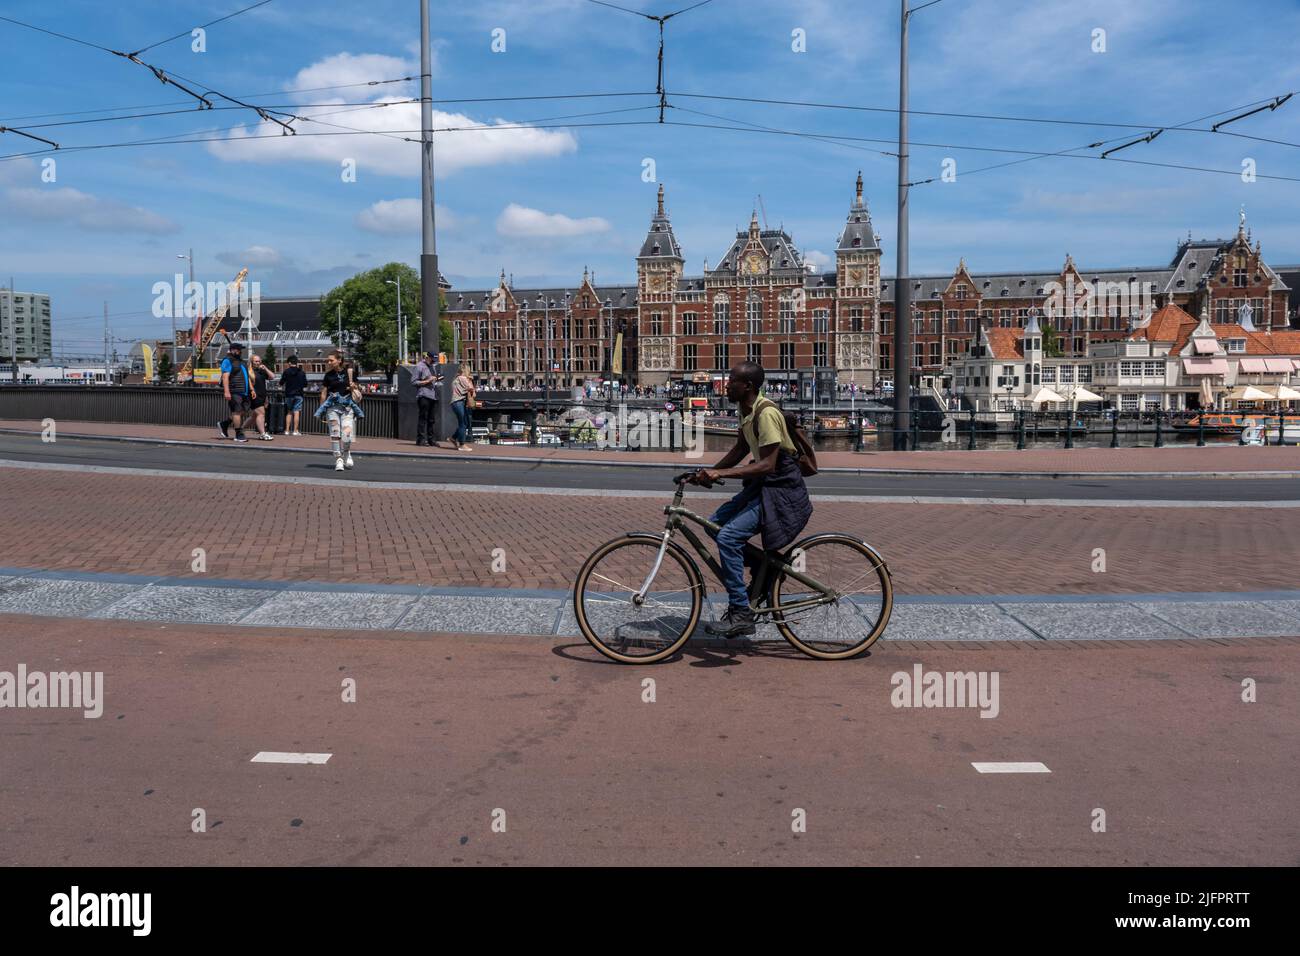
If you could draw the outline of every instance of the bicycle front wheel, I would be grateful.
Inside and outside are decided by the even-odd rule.
[[[677,545],[669,542],[660,561],[661,537],[648,535],[627,535],[604,544],[587,559],[576,578],[573,607],[579,628],[588,642],[605,656],[620,663],[647,664],[666,659],[683,646],[699,621],[703,601],[704,583],[697,566]]]
[[[864,542],[839,533],[814,536],[799,543],[789,554],[792,567],[826,590],[815,588],[783,571],[773,584],[771,596],[774,623],[783,636],[800,651],[816,659],[837,660],[854,657],[869,648],[885,630],[893,609],[892,582],[883,558]]]

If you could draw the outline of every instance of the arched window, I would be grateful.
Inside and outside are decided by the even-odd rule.
[[[720,293],[715,298],[713,304],[714,328],[714,334],[721,335],[727,334],[730,314],[730,300],[726,295]]]
[[[756,291],[751,291],[747,297],[746,308],[746,314],[749,334],[762,334],[762,302],[761,297]]]

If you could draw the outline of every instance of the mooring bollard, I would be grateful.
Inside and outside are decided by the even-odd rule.
[[[1024,450],[1026,446],[1025,439],[1024,409],[1017,409],[1017,441],[1016,446],[1017,450]]]
[[[969,425],[968,450],[976,450],[976,413],[973,406],[969,412]]]
[[[1112,417],[1111,443],[1110,448],[1116,448],[1120,447],[1119,442],[1119,434],[1118,427],[1119,411],[1117,407],[1113,412]]]
[[[1064,449],[1073,449],[1073,428],[1074,422],[1072,412],[1067,415],[1063,413],[1065,428],[1065,436]]]
[[[1162,428],[1162,419],[1163,417],[1162,410],[1157,409],[1156,414],[1156,428],[1155,443],[1154,447],[1159,448],[1164,447],[1164,440]]]

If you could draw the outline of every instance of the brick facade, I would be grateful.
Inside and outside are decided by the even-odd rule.
[[[837,247],[834,271],[813,269],[784,229],[762,229],[754,212],[747,229],[738,231],[716,265],[695,276],[685,274],[685,259],[666,212],[663,186],[636,262],[636,285],[599,286],[586,271],[572,289],[514,289],[503,271],[496,289],[447,293],[448,313],[476,378],[515,387],[539,384],[550,366],[556,386],[579,385],[611,373],[612,343],[621,341],[621,380],[646,386],[683,381],[710,388],[736,362],[750,357],[763,364],[771,380],[793,382],[802,370],[832,369],[838,381],[868,388],[893,376],[894,279],[881,277],[881,245],[872,228],[860,174]],[[950,275],[912,276],[914,373],[947,387],[954,358],[967,354],[980,328],[1022,328],[1035,313],[1066,354],[1085,356],[1090,343],[1125,338],[1143,318],[1171,303],[1195,315],[1208,306],[1216,322],[1239,321],[1243,304],[1250,307],[1255,328],[1287,329],[1289,286],[1263,259],[1260,243],[1253,240],[1243,212],[1236,236],[1230,240],[1180,241],[1169,266],[1094,271],[1077,266],[1068,254],[1059,272],[973,273],[963,259]]]

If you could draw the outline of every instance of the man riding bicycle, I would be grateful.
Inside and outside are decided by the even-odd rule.
[[[812,510],[798,456],[809,459],[809,474],[816,472],[810,443],[792,430],[780,408],[760,393],[766,376],[760,364],[746,361],[730,370],[726,397],[739,405],[741,416],[737,444],[712,468],[698,470],[690,482],[708,487],[720,479],[737,478],[744,482],[743,490],[715,512],[709,520],[723,527],[716,537],[723,581],[728,593],[728,608],[720,621],[705,626],[708,633],[729,638],[755,634],[756,626],[744,578],[746,541],[761,530],[764,550],[781,550],[795,540],[810,519]],[[753,459],[749,464],[739,465],[748,454]]]

